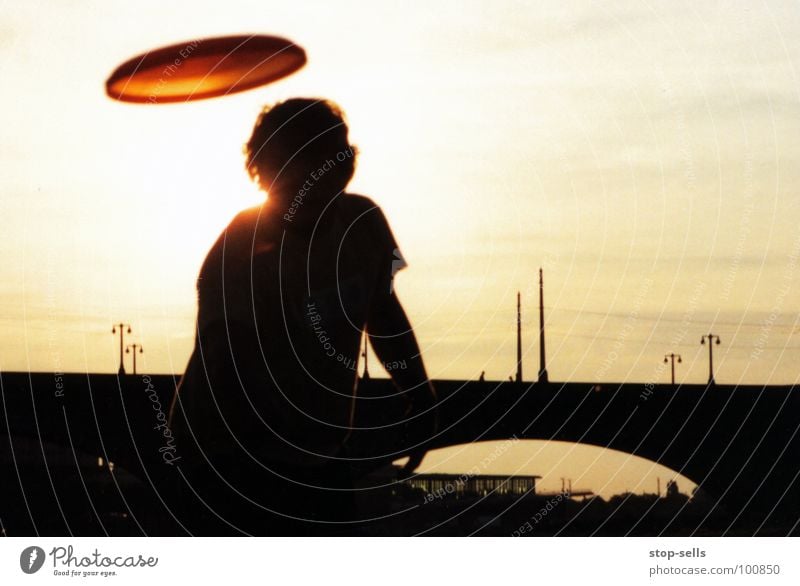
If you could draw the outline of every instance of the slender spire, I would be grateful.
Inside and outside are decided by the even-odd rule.
[[[522,349],[521,326],[521,298],[519,290],[517,293],[517,363],[516,382],[522,382]]]
[[[546,366],[545,337],[544,307],[543,292],[543,272],[541,267],[539,270],[539,299],[540,351],[540,369],[538,375],[538,381],[541,383],[548,383],[548,374]]]

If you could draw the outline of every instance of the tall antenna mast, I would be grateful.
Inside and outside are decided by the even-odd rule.
[[[539,270],[539,309],[540,341],[540,369],[538,375],[538,382],[543,383],[549,383],[546,365],[545,338],[544,306],[543,295],[543,272],[541,267]]]
[[[522,382],[522,350],[521,327],[521,300],[520,293],[518,290],[517,297],[517,361],[516,382]]]

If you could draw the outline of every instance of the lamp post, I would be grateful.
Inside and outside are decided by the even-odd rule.
[[[664,363],[671,362],[671,383],[674,387],[675,383],[675,364],[676,358],[678,363],[682,363],[682,359],[679,354],[671,353],[664,356]]]
[[[139,344],[134,343],[126,347],[125,353],[132,353],[133,357],[133,374],[137,375],[136,360],[137,348],[139,354],[143,354],[143,347]]]
[[[127,334],[132,332],[130,324],[119,323],[112,326],[112,334],[117,334],[117,327],[119,328],[120,342],[119,350],[120,358],[120,364],[118,374],[123,376],[125,373],[123,357],[124,339],[124,331],[127,327]]]
[[[521,295],[519,291],[517,293],[517,312],[516,316],[517,334],[517,366],[515,380],[518,384],[522,382],[522,349],[521,330],[522,326],[521,317]]]
[[[719,336],[710,333],[706,336],[701,336],[701,345],[705,344],[708,339],[709,351],[709,376],[708,385],[714,385],[715,381],[713,371],[713,344],[719,345],[721,343]]]

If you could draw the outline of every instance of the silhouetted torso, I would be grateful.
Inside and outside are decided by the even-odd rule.
[[[186,418],[175,416],[171,425],[179,443],[194,443],[186,423],[206,454],[241,454],[244,448],[259,459],[315,465],[325,456],[337,454],[351,423],[357,380],[356,370],[362,333],[374,295],[388,293],[399,255],[392,233],[380,209],[369,198],[347,194],[334,199],[324,210],[308,210],[288,221],[267,204],[241,212],[217,240],[205,260],[198,281],[198,334],[195,348],[178,392]],[[303,221],[319,212],[319,221]]]

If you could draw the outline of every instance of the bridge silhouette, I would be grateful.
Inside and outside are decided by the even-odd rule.
[[[425,445],[430,449],[467,443],[511,438],[562,441],[602,447],[632,454],[671,468],[695,482],[733,524],[750,528],[775,524],[791,528],[800,523],[800,393],[792,386],[659,385],[627,384],[482,382],[444,380],[434,381],[440,398],[440,432]],[[161,436],[153,430],[159,406],[166,413],[177,381],[175,376],[151,375],[145,385],[144,377],[94,374],[2,373],[0,377],[0,418],[10,437],[9,449],[0,450],[0,471],[4,478],[0,495],[0,520],[14,519],[17,534],[41,532],[60,534],[68,533],[70,501],[80,501],[82,511],[93,498],[96,506],[120,507],[135,515],[134,496],[125,494],[136,482],[151,487],[164,465],[160,455]],[[389,380],[373,379],[360,383],[358,411],[372,421],[385,417],[394,392]],[[360,430],[355,433],[356,457],[377,462],[391,460],[375,431]],[[96,488],[80,470],[89,469],[98,456],[120,468],[111,487]]]
[[[617,450],[656,462],[680,473],[696,483],[721,509],[735,518],[759,523],[780,517],[783,522],[800,520],[800,395],[791,386],[766,386],[682,385],[549,383],[543,384],[437,381],[436,386],[440,396],[441,433],[430,442],[429,447],[442,447],[478,441],[498,440],[510,438],[572,442]]]

